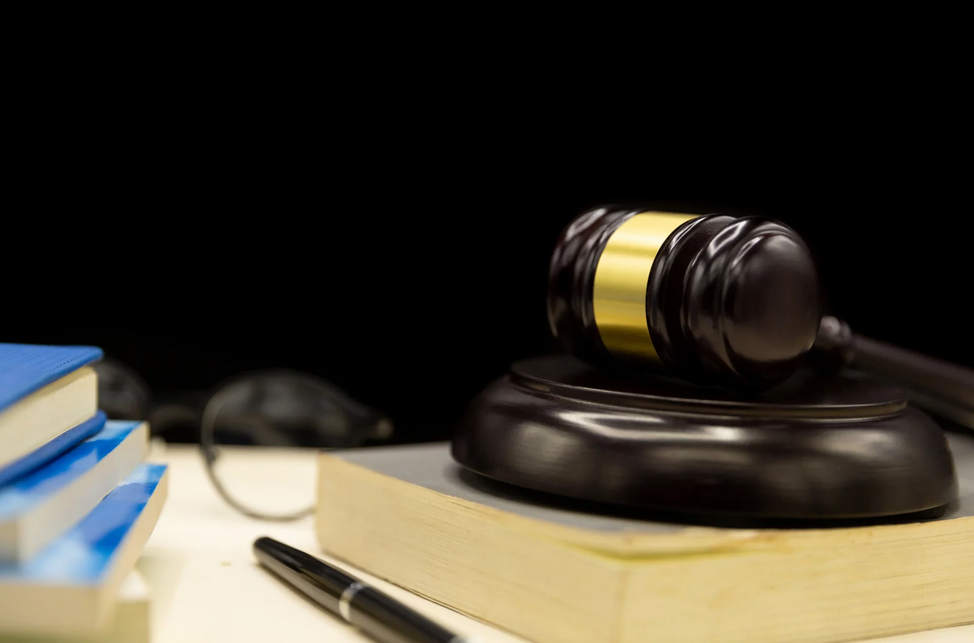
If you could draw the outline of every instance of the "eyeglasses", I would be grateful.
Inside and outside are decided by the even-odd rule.
[[[113,419],[148,420],[154,436],[173,437],[181,430],[198,439],[207,474],[218,493],[229,505],[244,515],[261,520],[280,521],[295,520],[311,514],[314,508],[314,489],[308,489],[307,498],[294,498],[295,484],[288,483],[299,475],[308,480],[307,469],[316,466],[313,450],[363,446],[368,441],[389,440],[394,426],[384,414],[359,402],[334,385],[318,377],[297,371],[275,370],[242,374],[222,384],[209,394],[186,393],[169,399],[153,399],[150,389],[138,374],[117,360],[107,357],[94,365],[99,377],[99,406]],[[273,449],[276,457],[267,458],[268,449]]]

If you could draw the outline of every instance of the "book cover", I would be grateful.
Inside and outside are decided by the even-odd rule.
[[[5,485],[0,485],[0,561],[25,560],[59,537],[85,516],[107,494],[133,471],[144,458],[148,436],[147,424],[134,421],[107,421],[101,412],[93,422],[96,433],[52,460]]]
[[[447,443],[338,451],[320,454],[316,529],[321,548],[355,566],[443,604],[533,640],[553,640],[577,643],[633,643],[644,641],[735,643],[820,643],[864,639],[974,622],[974,455],[974,435],[949,434],[960,483],[961,499],[940,518],[887,524],[785,529],[723,528],[658,521],[648,513],[576,502],[497,483],[462,469],[452,460]]]
[[[101,358],[104,354],[100,348],[88,346],[53,346],[0,343],[0,412],[18,401],[80,368]]]
[[[126,575],[131,572],[157,521],[165,500],[167,486],[166,465],[143,463],[108,495],[83,519],[63,536],[27,561],[0,565],[0,632],[8,634],[38,634],[54,636],[94,636],[104,631],[113,615],[114,600]]]
[[[41,450],[53,440],[57,440],[64,433],[93,417],[97,411],[97,375],[90,364],[102,356],[102,351],[96,347],[73,346],[47,346],[12,344],[0,344],[0,470],[14,465],[14,475],[20,475],[24,459]],[[9,480],[10,472],[4,474]]]

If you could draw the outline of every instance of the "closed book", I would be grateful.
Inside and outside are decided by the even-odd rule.
[[[99,412],[91,418],[71,428],[66,430],[35,450],[8,464],[0,469],[0,488],[40,467],[76,445],[101,429],[104,425],[106,418],[105,413]]]
[[[4,643],[149,643],[151,623],[151,594],[148,585],[137,570],[132,570],[124,580],[116,597],[112,616],[102,631],[97,634],[89,636],[37,635],[0,635],[0,640]]]
[[[99,413],[90,423],[95,425],[96,433],[52,460],[9,483],[0,487],[0,562],[27,560],[69,530],[94,508],[102,498],[133,472],[145,456],[149,428],[145,423],[130,421],[106,421],[103,413]]]
[[[115,600],[124,579],[132,570],[156,524],[165,500],[167,481],[165,465],[142,463],[76,525],[63,536],[25,562],[0,564],[0,635],[40,635],[70,637],[90,637],[102,634],[109,628],[114,614]]]
[[[97,410],[97,376],[90,364],[102,357],[102,351],[96,347],[74,346],[45,346],[0,343],[0,475],[10,465],[15,465],[59,436],[93,417]],[[23,473],[23,466],[14,473]],[[57,454],[47,451],[48,456]]]
[[[959,502],[942,515],[892,524],[805,528],[715,528],[652,520],[647,514],[571,502],[493,482],[459,468],[445,443],[337,451],[320,454],[316,531],[321,548],[359,568],[443,604],[534,641],[573,643],[633,643],[651,641],[674,643],[822,643],[858,640],[974,622],[974,435],[949,435],[961,487]]]

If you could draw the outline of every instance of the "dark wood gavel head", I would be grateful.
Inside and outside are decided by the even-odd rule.
[[[797,233],[782,223],[764,217],[665,213],[634,208],[600,207],[581,214],[562,233],[551,258],[548,295],[548,316],[552,331],[570,353],[587,361],[604,365],[643,364],[669,372],[693,383],[748,389],[767,388],[783,381],[796,370],[814,343],[822,314],[819,279],[809,250]]]
[[[796,520],[861,520],[942,513],[957,499],[957,478],[949,445],[941,428],[923,412],[908,405],[909,399],[974,428],[974,372],[859,336],[837,318],[822,317],[819,281],[808,248],[791,228],[769,218],[676,214],[605,206],[582,214],[562,233],[551,259],[548,307],[550,326],[569,352],[597,366],[559,355],[520,361],[473,400],[454,435],[452,456],[471,471],[509,484],[583,500],[705,516]],[[681,376],[683,380],[646,373],[651,370]]]

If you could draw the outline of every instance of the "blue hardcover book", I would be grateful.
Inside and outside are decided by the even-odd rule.
[[[26,560],[66,532],[95,507],[98,502],[135,469],[144,458],[148,436],[147,424],[138,422],[106,421],[103,412],[86,425],[92,425],[96,432],[76,446],[12,482],[0,487],[0,562]]]
[[[65,452],[103,428],[106,420],[106,415],[99,411],[95,416],[84,422],[65,431],[34,451],[0,468],[0,488],[36,469]]]
[[[63,433],[93,417],[97,410],[97,376],[90,364],[102,357],[102,351],[96,347],[74,346],[45,346],[0,343],[0,471],[40,449]]]
[[[83,637],[96,635],[109,624],[121,583],[134,566],[157,521],[165,500],[167,484],[166,465],[143,463],[108,495],[80,522],[63,536],[26,562],[0,564],[0,634],[24,634]]]
[[[70,373],[101,358],[103,354],[100,348],[88,346],[54,346],[0,343],[0,410],[4,409],[19,400]]]

